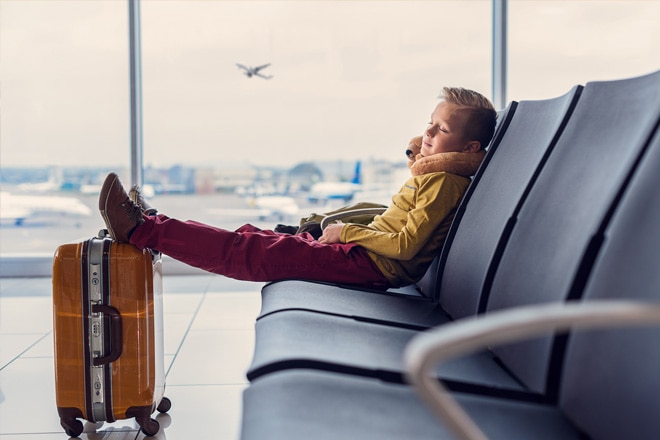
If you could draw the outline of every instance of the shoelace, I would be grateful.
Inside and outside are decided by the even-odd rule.
[[[129,190],[129,197],[141,210],[144,214],[151,215],[156,215],[157,209],[151,206],[147,203],[143,197],[139,186],[135,185]]]
[[[142,212],[140,208],[128,197],[123,204],[122,202],[122,207],[128,216],[131,223],[138,223],[142,217]]]

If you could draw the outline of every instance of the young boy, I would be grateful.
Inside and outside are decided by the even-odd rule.
[[[99,208],[111,236],[117,241],[130,243],[141,249],[154,249],[192,266],[240,280],[257,281],[275,281],[287,279],[299,279],[357,285],[381,289],[411,284],[421,279],[431,261],[441,248],[458,204],[470,181],[469,177],[441,171],[433,171],[411,177],[393,197],[391,205],[368,225],[330,224],[317,241],[309,234],[293,235],[283,234],[246,225],[233,232],[196,222],[172,219],[162,214],[146,215],[154,210],[144,202],[138,192],[132,201],[115,174],[107,176],[100,194]],[[496,112],[491,103],[479,93],[467,89],[445,87],[422,138],[421,157],[460,153],[464,157],[481,157],[494,131]]]

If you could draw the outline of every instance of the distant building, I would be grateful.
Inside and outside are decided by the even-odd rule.
[[[290,169],[287,175],[290,187],[298,191],[308,191],[314,183],[324,180],[323,172],[320,170],[316,164],[309,162],[305,162],[297,165]]]

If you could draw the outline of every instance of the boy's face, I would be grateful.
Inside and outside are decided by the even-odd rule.
[[[463,112],[455,112],[458,106],[442,101],[436,107],[434,111],[431,115],[431,119],[426,130],[424,132],[421,149],[421,154],[427,156],[439,153],[454,152],[473,151],[475,148],[474,142],[464,138],[464,122],[465,117]],[[480,143],[476,142],[477,146],[477,151]]]

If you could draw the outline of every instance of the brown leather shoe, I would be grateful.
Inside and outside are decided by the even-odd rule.
[[[129,242],[129,238],[132,231],[140,224],[144,221],[142,217],[142,212],[139,206],[132,201],[124,189],[118,177],[115,173],[110,173],[104,182],[100,193],[99,204],[99,209],[111,237],[118,242]]]
[[[133,185],[129,192],[129,197],[135,204],[139,206],[143,213],[149,216],[154,216],[158,213],[157,209],[152,207],[144,198],[142,193],[137,185]]]

